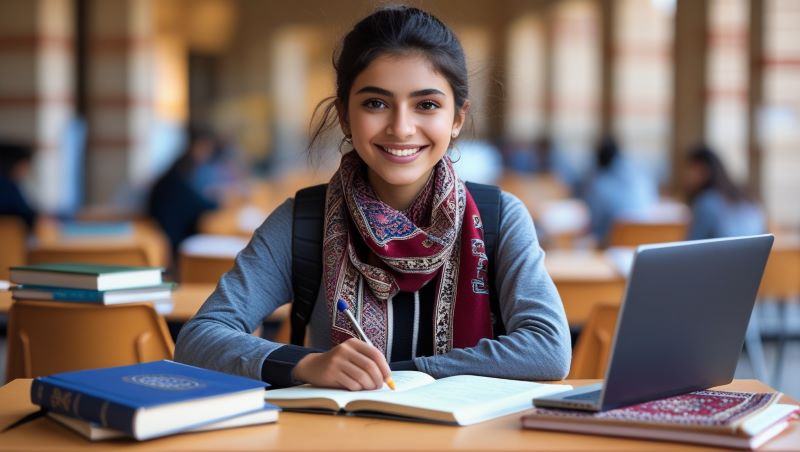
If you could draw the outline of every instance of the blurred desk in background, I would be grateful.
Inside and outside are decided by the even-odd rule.
[[[497,184],[503,191],[506,191],[518,197],[528,209],[532,217],[535,221],[539,219],[544,206],[549,202],[568,199],[571,195],[570,188],[556,177],[551,175],[534,175],[515,172],[511,171],[506,171],[500,179]]]
[[[57,253],[68,253],[73,251],[104,252],[112,253],[116,250],[140,250],[144,257],[144,265],[154,266],[166,268],[169,263],[169,245],[167,239],[158,227],[148,219],[140,219],[131,221],[111,222],[75,222],[63,223],[53,219],[45,219],[37,222],[35,229],[35,238],[28,250],[37,254]],[[141,261],[126,265],[142,265]]]
[[[289,198],[293,198],[296,192],[303,188],[329,182],[335,168],[320,171],[293,170],[269,180],[251,180],[248,184],[249,190],[246,196],[232,198],[223,202],[220,209],[204,214],[201,218],[198,225],[198,233],[203,234],[236,235],[249,238],[255,230],[268,216],[271,212]]]
[[[568,322],[571,328],[581,326],[587,319],[590,312],[595,305],[600,303],[613,304],[621,303],[626,283],[625,274],[618,269],[611,257],[603,252],[593,251],[558,251],[547,252],[545,260],[545,266],[556,286],[563,302]]]

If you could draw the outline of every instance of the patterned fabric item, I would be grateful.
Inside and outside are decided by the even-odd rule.
[[[433,280],[437,284],[434,311],[434,353],[441,354],[457,348],[474,346],[480,338],[492,338],[489,300],[488,261],[484,248],[482,224],[477,207],[462,181],[458,179],[450,161],[445,157],[435,166],[431,177],[418,197],[405,212],[397,211],[379,200],[366,179],[366,166],[355,151],[343,155],[339,169],[333,176],[327,188],[323,248],[323,273],[326,301],[332,320],[332,342],[336,344],[357,336],[347,319],[335,308],[338,298],[344,299],[350,305],[372,343],[385,354],[389,346],[387,300],[399,292],[414,292]],[[366,245],[378,265],[372,265],[358,255],[355,240],[359,239]]]
[[[780,397],[782,393],[753,393],[703,390],[597,413],[589,413],[584,411],[538,408],[528,416],[535,418],[567,419],[631,423],[716,429],[733,430],[745,419],[759,412],[772,404]]]

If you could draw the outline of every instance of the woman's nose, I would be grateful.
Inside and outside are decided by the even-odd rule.
[[[415,131],[415,126],[412,115],[408,112],[406,108],[397,108],[393,113],[391,121],[386,131],[387,135],[392,135],[398,138],[407,138],[414,135]]]

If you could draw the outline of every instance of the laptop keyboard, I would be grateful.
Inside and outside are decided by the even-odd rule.
[[[574,400],[589,401],[598,401],[601,394],[601,390],[597,390],[588,392],[574,395],[570,396],[565,396],[564,399]]]

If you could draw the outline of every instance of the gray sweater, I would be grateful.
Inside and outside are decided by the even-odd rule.
[[[309,338],[314,349],[272,342],[249,334],[276,308],[292,299],[291,266],[291,246],[293,199],[288,199],[272,213],[256,231],[247,247],[237,255],[234,267],[221,278],[215,291],[181,331],[176,345],[175,360],[185,363],[264,380],[275,385],[291,384],[291,371],[300,358],[313,351],[330,349],[330,318],[321,289],[309,325]],[[570,335],[562,303],[554,285],[544,266],[544,253],[539,245],[532,220],[525,206],[515,196],[504,192],[501,197],[502,205],[495,263],[495,290],[499,290],[499,305],[507,334],[494,340],[482,339],[473,347],[453,350],[443,355],[415,357],[412,366],[437,378],[460,374],[468,374],[527,380],[556,380],[564,378],[568,372],[571,354]]]

